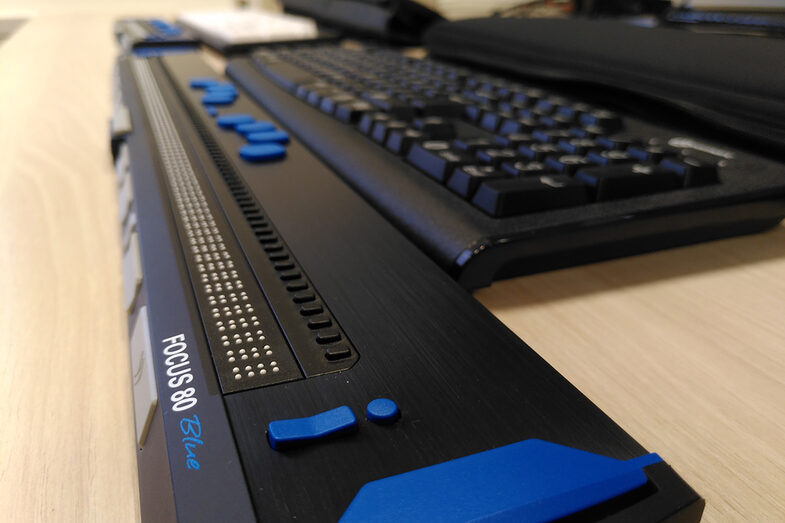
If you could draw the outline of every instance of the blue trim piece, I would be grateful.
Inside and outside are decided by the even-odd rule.
[[[261,162],[270,161],[282,158],[286,155],[286,149],[281,145],[274,143],[263,143],[261,144],[256,144],[244,145],[239,150],[240,157],[250,162]]]
[[[391,424],[398,420],[400,416],[400,410],[395,402],[386,398],[377,398],[368,403],[366,410],[366,417],[369,421],[380,424]]]
[[[265,132],[270,131],[274,131],[275,127],[273,123],[268,121],[254,121],[256,122],[237,125],[234,130],[241,134],[246,135],[252,133]]]
[[[238,125],[251,123],[255,120],[251,115],[242,113],[237,113],[235,114],[226,114],[222,115],[216,119],[216,123],[222,128],[229,129],[235,129]]]
[[[210,93],[206,94],[202,97],[201,102],[205,105],[213,104],[214,105],[230,105],[234,102],[236,98],[236,94],[228,93]]]
[[[205,89],[208,87],[216,85],[219,83],[216,79],[208,77],[193,77],[189,79],[189,86],[194,89]]]
[[[357,429],[357,421],[353,412],[348,406],[343,406],[308,417],[269,422],[267,434],[270,446],[277,451],[288,447],[319,440],[324,438],[352,432]]]
[[[268,131],[264,132],[248,133],[245,138],[250,142],[255,143],[288,143],[290,138],[288,134],[282,131]]]
[[[649,454],[626,461],[618,460],[536,439],[527,440],[368,483],[362,487],[341,518],[340,523],[369,522],[462,522],[466,521],[501,522],[545,522],[570,515],[644,485],[647,480],[643,467],[662,461],[657,454]]]
[[[134,48],[133,54],[139,57],[145,58],[150,57],[155,57],[172,54],[180,54],[196,52],[197,48],[196,44],[191,45],[151,46],[152,47],[142,46]]]

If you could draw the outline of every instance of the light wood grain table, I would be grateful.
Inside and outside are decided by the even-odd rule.
[[[120,251],[107,131],[110,108],[110,73],[116,50],[111,34],[113,15],[36,16],[0,47],[0,355],[0,521],[132,521],[139,517],[126,329],[121,302]],[[785,521],[785,227],[770,232],[505,281],[476,293],[477,298],[647,448],[660,454],[708,501],[704,521]]]

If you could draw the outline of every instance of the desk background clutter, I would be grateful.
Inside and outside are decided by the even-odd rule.
[[[120,238],[116,223],[115,183],[106,136],[111,104],[111,70],[116,51],[111,31],[114,19],[135,12],[166,15],[160,8],[107,3],[98,14],[76,4],[75,13],[44,3],[38,13],[9,11],[11,18],[20,15],[29,19],[0,45],[0,284],[5,299],[0,316],[0,341],[6,361],[0,368],[0,464],[0,506],[5,521],[134,521],[139,515],[126,324],[121,305]],[[474,296],[646,448],[655,449],[706,501],[704,521],[785,521],[785,275],[785,227],[781,225],[769,232],[497,282]]]

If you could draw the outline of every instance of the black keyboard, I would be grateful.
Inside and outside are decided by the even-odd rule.
[[[249,57],[230,61],[228,72],[381,212],[468,289],[489,284],[492,279],[753,231],[776,225],[785,213],[785,167],[780,163],[654,120],[643,120],[608,103],[598,103],[587,88],[557,91],[527,80],[440,60],[412,58],[397,50],[372,46],[323,45],[260,50]]]

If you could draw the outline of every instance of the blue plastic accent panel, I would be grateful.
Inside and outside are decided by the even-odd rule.
[[[352,410],[346,405],[308,417],[269,422],[267,433],[269,443],[272,448],[277,450],[334,436],[353,432],[357,426],[357,420]]]
[[[535,439],[527,440],[368,483],[362,487],[341,518],[342,523],[367,522],[463,522],[467,521],[498,522],[546,522],[572,514],[644,485],[648,481],[642,467],[662,461],[658,455],[650,454],[623,461]]]
[[[207,77],[193,77],[189,79],[189,86],[194,89],[205,89],[211,86],[217,85],[219,82],[213,78]]]
[[[236,131],[244,135],[261,132],[274,131],[275,127],[273,123],[268,121],[256,121],[252,123],[241,124],[235,127]]]
[[[240,156],[245,160],[251,162],[260,162],[276,160],[285,156],[286,150],[283,146],[273,143],[264,143],[262,144],[251,144],[240,147],[239,152]]]
[[[265,132],[260,132],[250,133],[246,135],[246,139],[250,142],[255,143],[288,143],[290,138],[288,134],[282,131],[267,131]]]
[[[162,47],[163,46],[141,47],[134,48],[133,53],[136,56],[144,58],[149,57],[154,57],[173,54],[180,54],[196,52],[198,50],[196,44],[189,45],[183,44],[185,45],[173,45]]]
[[[377,398],[368,403],[366,410],[366,418],[370,421],[380,424],[388,424],[396,422],[400,416],[400,410],[395,402],[386,398]]]
[[[254,119],[250,114],[237,113],[235,114],[228,114],[222,115],[216,119],[217,124],[221,127],[227,129],[233,129],[238,125],[250,123],[254,122]]]
[[[236,95],[229,93],[208,93],[203,96],[201,100],[204,105],[230,105],[236,100]]]

